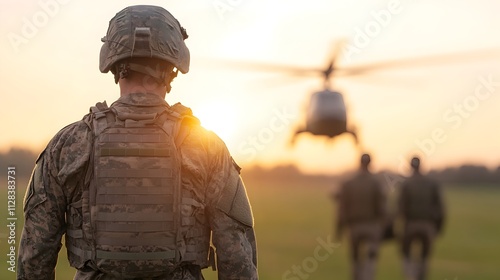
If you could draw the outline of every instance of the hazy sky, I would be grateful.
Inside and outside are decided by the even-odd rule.
[[[226,143],[237,162],[243,165],[256,162],[264,164],[294,163],[309,172],[340,172],[357,165],[359,153],[348,134],[331,141],[304,135],[298,138],[294,149],[287,146],[292,133],[302,118],[309,94],[322,88],[322,81],[318,78],[291,78],[282,73],[247,71],[216,62],[241,61],[307,67],[325,67],[335,41],[346,39],[346,44],[337,65],[346,67],[390,60],[403,60],[416,57],[500,48],[500,0],[420,0],[382,1],[366,0],[350,1],[316,0],[311,1],[213,0],[153,1],[0,0],[0,81],[2,88],[0,95],[0,151],[13,146],[29,146],[40,151],[58,130],[86,114],[89,107],[99,101],[107,100],[108,104],[117,99],[118,91],[111,74],[101,74],[98,69],[98,55],[110,18],[127,5],[144,4],[161,5],[171,12],[187,30],[190,36],[186,41],[192,55],[190,72],[175,79],[172,92],[166,98],[169,103],[181,102],[191,107],[205,126],[217,132]],[[421,154],[427,167],[441,167],[465,162],[482,163],[494,168],[500,164],[500,130],[498,126],[500,102],[500,51],[496,55],[475,59],[462,57],[453,62],[428,64],[413,63],[384,70],[378,69],[357,77],[337,77],[333,79],[333,86],[343,93],[348,109],[350,123],[356,126],[365,150],[372,153],[375,169],[400,169],[406,159],[415,153]]]

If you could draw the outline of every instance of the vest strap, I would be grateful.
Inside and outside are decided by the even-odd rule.
[[[171,259],[175,259],[176,253],[175,251],[150,252],[130,253],[132,252],[112,252],[97,250],[96,253],[96,257],[99,259],[105,259],[128,260],[158,260]]]
[[[175,244],[175,237],[156,237],[154,238],[127,238],[126,243],[127,241],[127,246],[164,246],[170,244]],[[122,238],[112,237],[100,237],[96,240],[102,245],[117,246],[121,246],[124,242]]]
[[[92,251],[82,249],[70,244],[66,244],[67,249],[72,253],[77,256],[84,260],[88,260],[92,259]]]
[[[108,213],[98,212],[96,221],[111,222],[139,222],[143,221],[152,222],[173,221],[173,213]]]
[[[66,232],[66,234],[70,237],[77,239],[83,238],[83,231],[80,229],[67,229]]]

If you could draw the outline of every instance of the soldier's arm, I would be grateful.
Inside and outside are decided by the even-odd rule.
[[[233,218],[220,211],[215,211],[211,219],[215,220],[212,231],[212,241],[216,249],[216,257],[217,263],[218,279],[222,280],[227,279],[258,279],[257,268],[257,264],[256,243],[254,231],[252,227],[242,224]]]
[[[38,159],[35,167],[25,196],[24,209],[25,221],[23,231],[20,240],[18,270],[18,280],[33,279],[54,279],[58,253],[61,247],[61,238],[65,230],[65,200],[61,187],[48,169],[52,168],[47,153],[43,153]]]
[[[253,227],[253,216],[244,185],[239,175],[236,171],[231,171],[227,184],[223,190],[214,208],[212,208],[209,214],[212,231],[212,241],[216,249],[218,276],[220,280],[225,279],[258,279],[257,268],[257,252],[255,235]]]
[[[435,196],[436,212],[436,224],[438,232],[441,232],[442,230],[443,225],[445,221],[445,208],[443,195],[441,187],[436,183],[435,184],[435,192],[436,198]]]
[[[51,141],[45,150],[38,159],[27,190],[24,203],[25,224],[21,235],[18,259],[18,280],[33,279],[54,279],[58,253],[61,247],[61,239],[66,229],[65,216],[68,197],[72,197],[77,190],[76,184],[80,181],[78,176],[86,166],[92,146],[91,141],[92,136],[85,122],[77,122],[62,129]]]

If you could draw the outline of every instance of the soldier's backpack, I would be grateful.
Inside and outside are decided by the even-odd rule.
[[[180,124],[189,115],[182,112],[190,110],[182,106],[174,106],[162,112],[150,114],[134,114],[114,108],[110,109],[103,103],[99,103],[92,108],[94,141],[93,168],[87,172],[86,180],[89,180],[89,187],[83,190],[81,204],[82,214],[81,229],[72,222],[67,232],[69,246],[70,260],[91,260],[86,265],[121,279],[154,277],[167,274],[176,268],[180,260],[180,252],[186,252],[180,232],[182,220],[181,213],[181,184],[180,171],[181,165],[178,147],[189,132],[188,126]]]

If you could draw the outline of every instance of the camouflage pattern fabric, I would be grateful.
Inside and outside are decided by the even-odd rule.
[[[100,61],[99,65],[101,73],[107,73],[116,62],[122,59],[133,57],[146,57],[156,58],[167,61],[171,63],[184,74],[189,71],[190,57],[190,53],[184,42],[188,36],[185,29],[181,27],[179,22],[166,10],[160,6],[140,5],[127,7],[119,12],[110,21],[109,27],[106,36],[102,39],[103,43],[100,54]]]
[[[56,134],[39,157],[27,190],[24,204],[25,222],[20,242],[17,279],[55,279],[55,268],[59,251],[62,247],[61,240],[66,230],[66,218],[68,206],[81,199],[85,176],[92,150],[92,132],[86,122],[88,115],[82,120],[69,125]],[[193,193],[195,197],[205,204],[206,215],[212,234],[212,242],[216,249],[217,259],[217,267],[219,279],[258,279],[256,242],[253,228],[232,218],[220,210],[216,206],[230,179],[238,172],[224,143],[213,133],[205,130],[199,126],[195,126],[181,145],[182,163],[182,190]],[[121,97],[113,106],[120,106],[128,108],[132,111],[140,111],[147,107],[160,107],[169,106],[161,97],[150,94],[131,94]],[[153,280],[174,279],[203,279],[200,267],[187,262],[171,274]],[[74,279],[116,279],[96,271],[89,265],[78,269]]]

